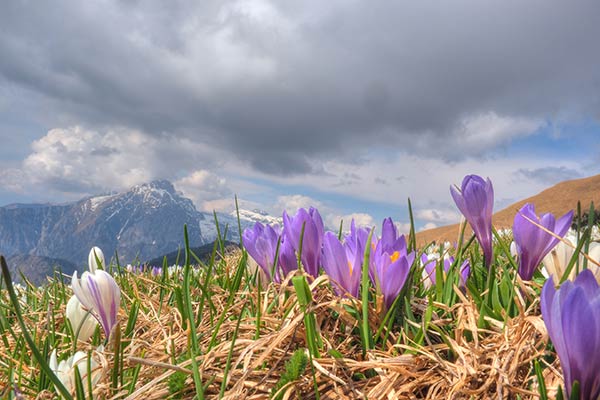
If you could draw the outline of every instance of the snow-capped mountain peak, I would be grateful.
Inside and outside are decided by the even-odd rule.
[[[175,190],[170,181],[161,180],[134,186],[128,190],[119,193],[111,192],[85,198],[73,203],[58,205],[17,205],[0,207],[0,245],[5,255],[27,254],[63,259],[84,266],[89,248],[99,245],[107,255],[118,252],[120,261],[131,262],[136,257],[145,260],[160,256],[183,246],[183,227],[186,223],[191,246],[197,246],[213,241],[218,234],[212,213],[199,212],[191,200]],[[227,232],[227,239],[235,242],[239,240],[238,217],[234,214],[217,213],[221,235]],[[240,223],[242,230],[258,221],[265,223],[280,223],[280,219],[275,218],[260,210],[240,210]]]
[[[281,225],[283,221],[281,217],[275,217],[267,213],[266,211],[257,209],[251,210],[239,209],[240,220],[252,222],[260,222],[263,224],[277,225]],[[237,217],[236,210],[229,214],[233,217]]]

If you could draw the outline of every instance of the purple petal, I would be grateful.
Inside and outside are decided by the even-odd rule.
[[[344,247],[337,238],[337,236],[331,232],[325,233],[323,248],[323,268],[332,281],[334,289],[338,295],[342,296],[348,293],[357,298],[358,293],[357,276],[360,276],[360,266],[355,265],[355,260],[348,260]]]
[[[527,202],[519,211],[515,217],[513,225],[513,234],[519,258],[519,275],[525,280],[530,280],[544,257],[555,247],[559,240],[538,226],[539,225],[561,237],[565,235],[570,225],[572,217],[572,212],[567,213],[557,222],[552,214],[546,213],[539,218],[535,213],[534,205]]]
[[[406,281],[410,269],[410,265],[406,257],[400,257],[397,261],[390,263],[383,268],[381,280],[381,289],[384,299],[387,308],[391,307],[393,303],[402,289]]]
[[[316,277],[318,273],[324,229],[322,220],[317,210],[311,207],[309,211],[302,208],[299,209],[294,217],[289,217],[285,211],[283,212],[284,228],[287,238],[291,241],[290,245],[297,251],[302,251],[301,259],[307,273]],[[302,247],[300,250],[300,243],[302,240]]]
[[[120,303],[120,290],[113,277],[103,270],[98,270],[94,273],[84,272],[80,280],[76,278],[78,273],[74,272],[72,283],[73,292],[86,309],[90,310],[91,314],[96,318],[101,325],[107,337],[110,336],[112,329],[117,322],[118,310]]]
[[[598,345],[598,333],[596,325],[590,322],[590,316],[592,316],[591,308],[582,288],[576,287],[565,300],[561,308],[562,326],[563,335],[568,344],[566,348],[567,352],[569,375],[569,380],[565,379],[567,386],[567,392],[570,396],[570,388],[575,380],[579,381],[582,398],[593,398],[586,395],[590,390],[589,385],[590,378],[593,378],[593,374],[600,374],[599,370],[591,371],[590,359],[590,355],[597,354],[600,349]],[[565,378],[567,378],[566,370],[565,372]]]
[[[582,399],[596,399],[600,394],[600,359],[594,355],[600,354],[600,289],[592,273],[585,269],[573,282],[566,281],[557,291],[554,287],[553,280],[549,278],[542,289],[541,300],[542,316],[561,363],[564,375],[567,394],[569,396],[573,382],[577,380],[580,384],[580,394]]]
[[[283,279],[292,271],[294,271],[298,269],[297,257],[296,256],[295,251],[289,240],[288,241],[286,237],[282,242],[280,248],[278,264],[281,271],[276,273],[274,280],[279,283]]]
[[[493,188],[490,179],[485,180],[477,175],[467,175],[463,180],[460,193],[453,187],[451,187],[451,194],[457,206],[468,222],[476,236],[479,243],[484,253],[486,265],[489,266],[493,257],[492,229],[493,195]]]
[[[392,247],[396,241],[397,237],[397,233],[396,228],[391,218],[386,218],[383,220],[382,227],[381,242],[386,246]]]

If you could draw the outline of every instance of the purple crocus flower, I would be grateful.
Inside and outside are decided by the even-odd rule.
[[[382,234],[381,238],[373,240],[371,244],[370,262],[369,271],[370,277],[373,283],[377,286],[378,279],[376,258],[385,253],[391,255],[398,251],[399,256],[406,257],[408,253],[407,248],[407,243],[404,235],[398,236],[396,228],[391,218],[385,218],[382,224]]]
[[[331,279],[335,292],[340,296],[344,296],[348,293],[357,298],[361,281],[362,250],[360,252],[360,243],[354,243],[350,244],[348,240],[343,244],[338,240],[337,235],[331,232],[326,232],[324,236],[322,261],[324,270]],[[346,238],[352,238],[350,235]]]
[[[438,261],[438,259],[434,257],[428,257],[428,255],[424,253],[421,256],[420,260],[423,267],[423,282],[425,287],[428,288],[435,285],[436,281],[436,268]]]
[[[519,268],[518,272],[522,279],[527,281],[531,279],[536,269],[543,259],[560,240],[533,223],[534,222],[549,231],[560,237],[564,236],[568,230],[571,224],[573,216],[573,211],[568,212],[557,221],[553,215],[549,213],[544,214],[540,217],[537,216],[533,204],[527,203],[516,214],[513,225],[513,230],[514,240],[519,261]]]
[[[266,275],[269,281],[275,278],[270,275],[275,264],[275,259],[277,251],[278,242],[280,241],[280,233],[278,228],[274,228],[269,225],[264,225],[257,221],[253,227],[245,229],[242,238],[244,246],[250,255],[262,269]],[[279,283],[279,277],[277,273],[277,281]]]
[[[485,264],[488,268],[491,263],[493,255],[492,236],[492,219],[494,196],[493,187],[489,177],[486,181],[482,177],[475,175],[467,175],[463,180],[460,191],[457,187],[451,186],[450,188],[451,194],[457,206],[468,222],[472,229],[483,251],[484,255]]]
[[[376,249],[373,260],[374,264],[375,278],[373,282],[379,289],[383,295],[384,301],[387,308],[391,307],[394,301],[402,289],[405,283],[412,265],[415,258],[415,251],[408,254],[399,250],[395,250],[390,253],[386,251],[382,252]],[[378,243],[377,247],[380,248],[381,243]]]
[[[578,380],[580,387],[580,399],[595,400],[600,397],[600,343],[600,288],[591,270],[583,270],[573,281],[565,281],[557,291],[551,278],[547,280],[542,290],[541,297],[541,306],[542,316],[548,332],[559,358],[563,370],[567,399],[570,395],[573,383]]]
[[[425,253],[421,257],[421,262],[424,268],[423,275],[425,287],[430,287],[436,285],[436,267],[438,260],[434,258],[429,258]],[[467,279],[470,275],[470,264],[469,260],[465,260],[460,267],[459,284],[459,288],[465,288]],[[444,272],[447,274],[455,260],[452,256],[444,257],[443,264]]]
[[[390,253],[397,250],[403,252],[405,255],[407,252],[407,246],[405,236],[403,235],[398,236],[396,227],[391,218],[388,217],[383,220],[382,227],[382,234],[381,239],[377,242],[381,244],[381,251]]]
[[[324,226],[321,216],[316,208],[311,207],[308,211],[301,207],[297,212],[295,216],[291,217],[284,211],[283,216],[283,222],[286,241],[290,241],[295,251],[300,251],[299,246],[302,238],[302,253],[300,257],[306,272],[315,278],[318,274],[324,233]],[[303,226],[304,226],[304,236],[301,238]]]
[[[77,276],[77,271],[74,272],[72,280],[72,288],[75,295],[81,303],[98,321],[101,325],[108,339],[113,328],[117,323],[117,316],[120,303],[120,291],[119,287],[112,276],[104,270],[97,270],[93,273],[86,271],[79,280]]]
[[[283,235],[282,240],[280,246],[278,262],[278,268],[275,272],[274,281],[280,283],[289,273],[298,269],[298,262],[295,250],[290,240]]]
[[[368,237],[370,233],[370,229],[365,227],[359,228],[356,227],[354,219],[351,219],[351,226],[350,231],[345,237],[344,242],[347,253],[354,255],[358,252],[363,258],[365,250],[365,244],[367,243]],[[362,264],[362,257],[361,262]]]
[[[471,273],[471,269],[469,260],[467,258],[462,264],[460,268],[460,283],[459,287],[463,288],[466,287],[466,283]],[[450,265],[454,262],[454,258],[453,260],[449,262],[448,270],[450,267]]]

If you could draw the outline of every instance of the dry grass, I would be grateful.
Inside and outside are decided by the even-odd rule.
[[[477,329],[478,311],[471,299],[458,291],[461,301],[451,308],[436,303],[437,309],[446,310],[444,318],[434,315],[423,346],[414,346],[404,332],[390,332],[387,349],[368,352],[364,358],[358,334],[352,332],[358,323],[346,309],[349,300],[336,297],[326,285],[326,276],[314,281],[314,308],[325,347],[321,358],[313,359],[314,373],[309,366],[298,381],[284,389],[286,399],[315,399],[313,372],[321,399],[489,399],[538,398],[532,370],[532,360],[542,358],[548,339],[536,301],[526,310],[522,296],[528,296],[531,289],[523,284],[516,299],[521,308],[521,315],[506,322],[491,320],[487,330]],[[258,293],[240,293],[233,307],[225,309],[227,293],[216,287],[212,297],[218,315],[225,311],[228,315],[218,334],[218,345],[196,359],[206,388],[206,398],[217,398],[225,373],[228,356],[231,351],[231,369],[227,377],[224,399],[267,399],[285,368],[285,363],[297,348],[306,348],[303,314],[295,303],[295,295],[284,284],[262,292],[260,302],[262,309],[260,335],[256,331],[256,319],[242,318],[234,342],[234,335],[241,310],[250,302],[258,303]],[[180,398],[191,399],[195,394],[189,359],[182,363],[172,362],[188,349],[188,333],[183,328],[182,318],[177,308],[159,302],[159,285],[150,278],[139,277],[131,281],[143,307],[139,313],[133,337],[125,349],[125,368],[141,365],[135,391],[130,395],[124,390],[116,395],[109,390],[110,361],[106,367],[106,376],[94,391],[100,398],[163,399],[170,396],[169,383],[173,374],[186,374],[187,378]],[[554,387],[562,381],[555,362],[545,370],[547,384]],[[208,330],[209,323],[198,326],[200,348],[206,348],[213,332]],[[36,331],[41,334],[47,327],[47,317],[39,316]],[[421,313],[426,305],[422,299],[411,304],[415,314]],[[64,310],[56,310],[55,324],[60,325]],[[0,357],[10,357],[11,351],[0,346]],[[453,332],[443,340],[438,333],[441,329]],[[50,392],[38,394],[37,399],[53,398]],[[343,359],[329,355],[332,349],[342,354]],[[280,304],[268,311],[267,305],[275,300]],[[105,353],[108,360],[113,359],[110,349]],[[230,261],[234,266],[236,261],[234,256]]]

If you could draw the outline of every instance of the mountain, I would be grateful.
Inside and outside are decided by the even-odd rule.
[[[56,270],[71,276],[76,269],[76,265],[66,260],[56,259],[47,257],[31,255],[25,255],[21,254],[11,256],[6,260],[12,278],[14,282],[22,283],[21,273],[29,280],[29,281],[38,286],[44,283],[46,277],[51,276],[53,271]]]
[[[493,216],[493,224],[496,229],[511,228],[513,223],[514,217],[519,209],[526,203],[534,203],[537,214],[551,212],[558,218],[571,210],[576,210],[578,201],[581,202],[582,212],[588,211],[591,201],[597,206],[600,202],[600,175],[596,175],[591,177],[561,182],[533,196],[517,202],[497,212]],[[459,233],[459,225],[455,224],[422,231],[417,233],[417,242],[420,244],[426,244],[432,241],[448,241],[453,242],[457,240]],[[471,229],[468,227],[466,232],[470,235]]]
[[[185,250],[182,248],[159,257],[153,259],[146,262],[147,265],[152,266],[162,266],[164,258],[167,257],[167,265],[182,265],[185,261]],[[198,247],[191,247],[190,251],[198,257],[203,263],[207,263],[211,259],[215,244],[214,241]],[[240,248],[239,244],[228,241],[223,242],[225,254],[232,252]],[[216,258],[220,258],[220,250],[217,246],[217,251]],[[192,264],[196,263],[195,259],[192,255]]]
[[[171,250],[182,244],[183,234],[183,224],[188,223],[188,232],[191,243],[203,243],[199,222],[205,217],[197,211],[190,200],[179,195],[169,181],[155,181],[150,183],[135,186],[123,193],[85,198],[79,201],[65,205],[12,205],[0,208],[0,251],[9,256],[16,254],[25,254],[64,259],[77,264],[85,263],[90,248],[94,245],[99,246],[108,255],[112,255],[116,250],[122,259],[129,260],[136,256],[153,257]]]
[[[54,260],[63,260],[81,267],[86,266],[89,249],[93,246],[101,247],[108,258],[118,252],[120,262],[127,263],[137,258],[142,261],[158,257],[183,247],[184,243],[183,226],[187,224],[190,246],[200,246],[215,240],[217,233],[213,215],[197,211],[192,201],[176,191],[170,181],[160,180],[135,186],[125,192],[88,197],[72,203],[59,205],[45,204],[14,204],[0,207],[0,253],[6,256],[39,256],[34,262],[38,269],[51,273]],[[226,239],[239,243],[239,230],[236,215],[217,213],[221,236],[227,233]],[[243,229],[258,220],[267,221],[269,215],[256,211],[240,210],[240,222]],[[21,265],[29,259],[19,259]]]

